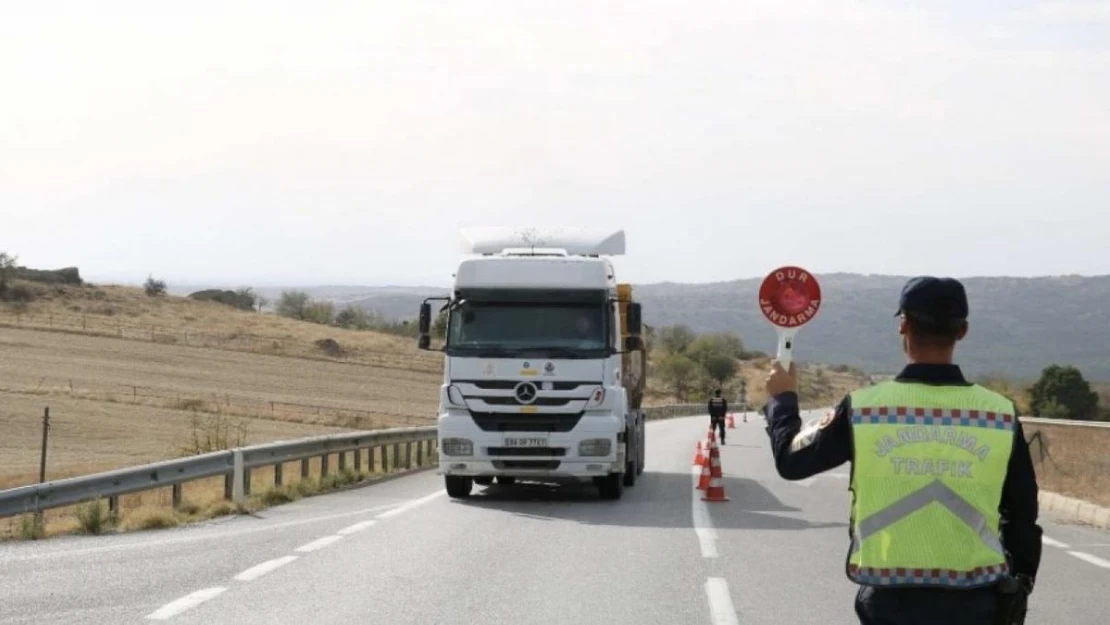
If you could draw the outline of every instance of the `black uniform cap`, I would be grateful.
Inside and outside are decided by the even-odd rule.
[[[901,291],[898,310],[894,316],[905,314],[910,317],[940,325],[952,325],[965,321],[969,313],[968,301],[964,287],[958,280],[951,278],[941,278],[930,276],[921,276],[910,279]]]

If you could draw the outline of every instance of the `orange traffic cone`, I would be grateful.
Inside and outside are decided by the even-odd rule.
[[[733,413],[729,413],[728,418],[728,426],[727,424],[728,429],[734,429],[736,428],[735,424],[734,415]]]
[[[696,487],[696,490],[705,490],[710,486],[711,480],[711,471],[708,460],[707,462],[703,463],[699,481]]]
[[[693,462],[693,466],[706,466],[706,458],[703,453],[702,444],[699,439],[696,446],[696,453]]]
[[[702,498],[703,501],[712,502],[726,502],[730,500],[725,493],[723,485],[723,475],[720,462],[719,450],[715,443],[710,446],[709,453],[709,462],[710,480],[705,494]],[[703,468],[703,480],[705,471]]]

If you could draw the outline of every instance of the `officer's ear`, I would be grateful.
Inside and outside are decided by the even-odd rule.
[[[957,341],[964,339],[967,334],[969,327],[968,323],[965,319],[961,324],[956,336]]]
[[[908,332],[908,320],[906,316],[902,315],[899,319],[899,334],[905,336]]]

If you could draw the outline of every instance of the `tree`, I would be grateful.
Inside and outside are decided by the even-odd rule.
[[[447,310],[441,310],[434,319],[431,329],[432,331],[432,335],[439,339],[445,338],[446,334],[448,315]]]
[[[283,291],[280,295],[276,308],[276,312],[280,316],[288,317],[293,319],[302,320],[306,320],[306,311],[312,301],[307,292],[295,290],[291,291]]]
[[[0,294],[3,294],[7,289],[11,280],[14,275],[18,258],[17,256],[11,255],[6,252],[0,252]]]
[[[725,354],[718,353],[710,355],[703,365],[709,377],[718,383],[718,385],[723,385],[735,375],[738,369],[737,359]]]
[[[144,284],[144,290],[147,295],[152,297],[165,295],[167,288],[165,281],[153,279],[153,276],[148,276],[147,280]]]
[[[685,401],[692,383],[696,381],[699,373],[699,365],[684,354],[667,354],[656,364],[655,369],[663,382],[675,395],[679,401]]]
[[[1080,420],[1089,420],[1097,418],[1099,397],[1097,393],[1092,390],[1080,371],[1074,366],[1061,366],[1053,364],[1043,370],[1040,378],[1029,390],[1031,410],[1034,416],[1045,416],[1051,418],[1065,417]]]
[[[657,332],[658,339],[658,343],[665,353],[672,355],[684,354],[696,337],[693,331],[685,325],[676,325],[659,328]]]

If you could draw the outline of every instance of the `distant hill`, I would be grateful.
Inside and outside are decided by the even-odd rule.
[[[1110,380],[1110,276],[1064,276],[1027,278],[977,277],[962,279],[969,292],[971,332],[959,351],[961,363],[969,374],[997,374],[1020,379],[1033,379],[1050,363],[1077,365],[1090,380]],[[853,274],[829,274],[820,276],[824,299],[819,316],[798,334],[797,357],[807,361],[846,364],[872,372],[895,372],[903,363],[894,315],[899,291],[909,277]],[[686,324],[696,331],[730,330],[741,334],[749,348],[773,353],[776,335],[756,308],[758,278],[709,284],[664,283],[637,285],[634,292],[644,305],[645,322],[654,325]],[[446,293],[442,287],[316,287],[308,290],[313,296],[352,302],[397,319],[415,317],[421,298]]]

